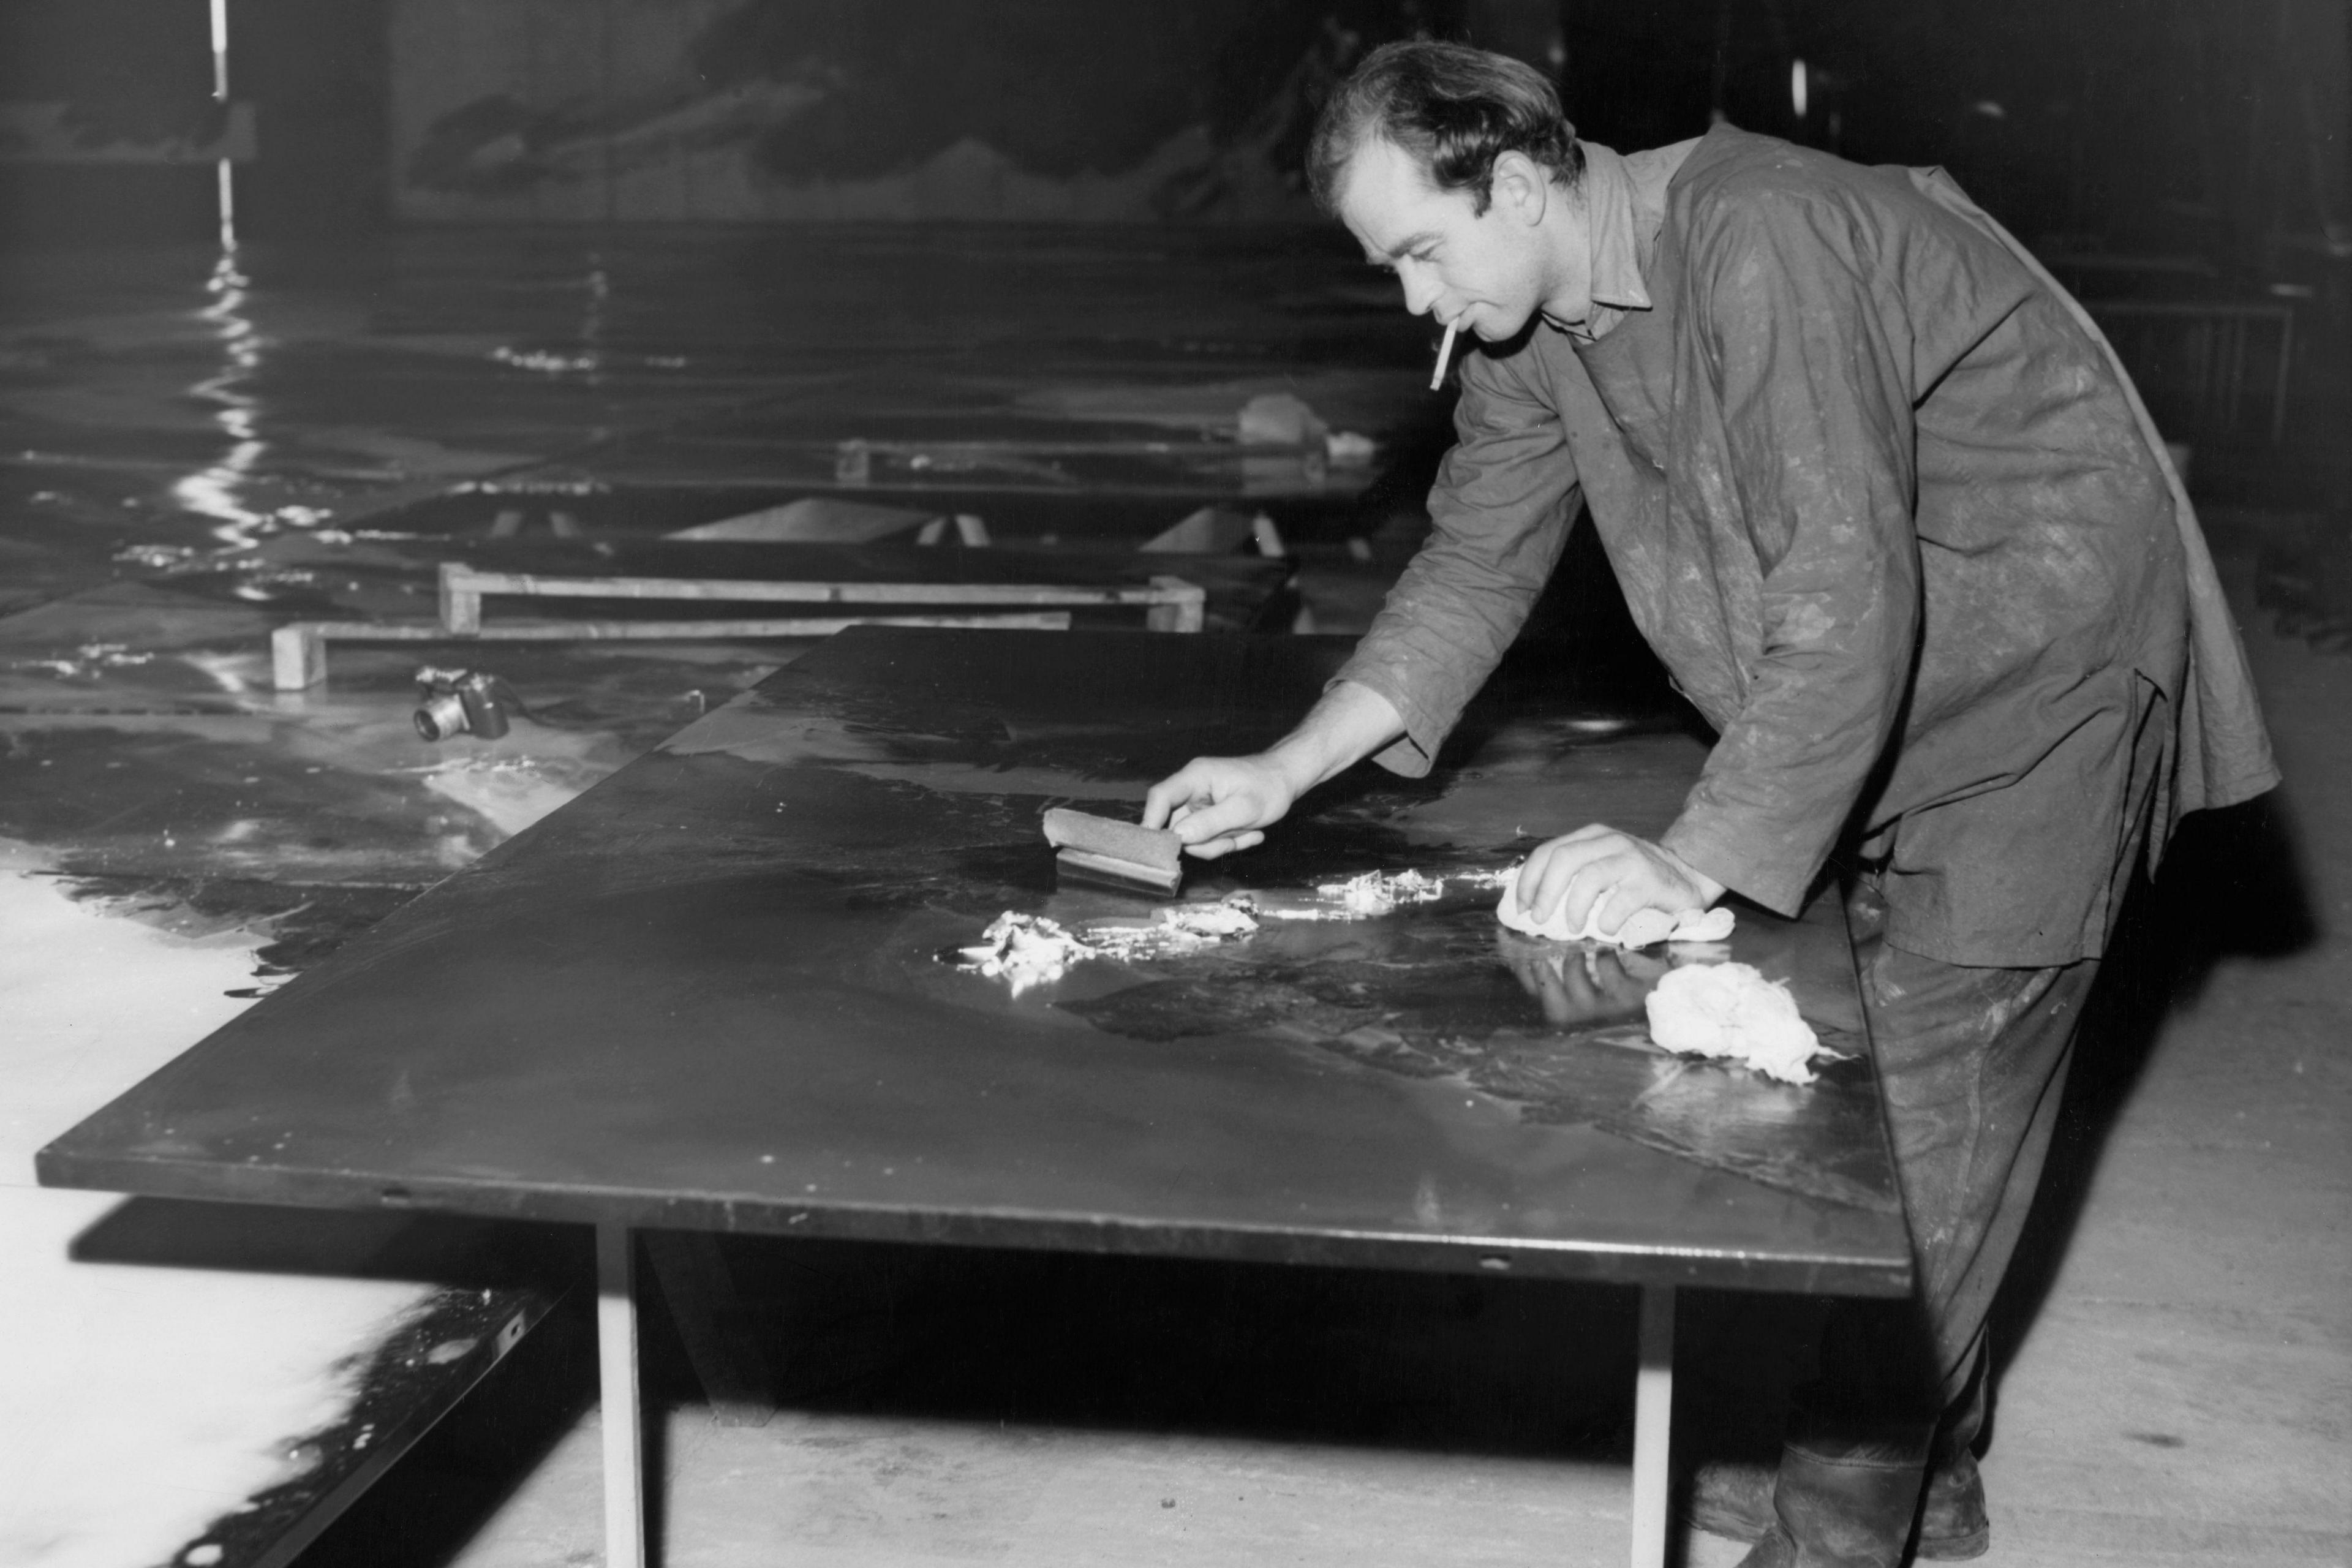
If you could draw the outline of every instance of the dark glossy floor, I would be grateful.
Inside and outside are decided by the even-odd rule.
[[[1184,234],[1078,243],[1050,234],[752,236],[709,231],[617,237],[412,235],[358,257],[37,254],[8,258],[0,344],[0,704],[11,742],[0,829],[94,877],[192,882],[217,904],[227,882],[422,886],[789,656],[776,646],[511,650],[498,664],[536,716],[502,742],[428,748],[408,733],[405,649],[348,653],[327,688],[289,700],[267,691],[266,631],[290,616],[429,606],[435,541],[482,539],[515,510],[524,553],[559,510],[593,537],[640,538],[834,487],[837,443],[854,437],[900,443],[877,457],[858,497],[979,514],[996,540],[1125,552],[1203,504],[1271,512],[1303,547],[1353,568],[1342,542],[1379,534],[1395,489],[1381,475],[1443,437],[1443,408],[1401,373],[1424,352],[1415,323],[1384,308],[1360,265],[1318,235],[1267,243]],[[1293,452],[1265,458],[1235,442],[1242,405],[1265,393],[1300,397],[1331,427],[1380,440],[1379,457],[1308,476]],[[1377,569],[1338,574],[1330,620],[1359,620]],[[383,583],[383,552],[419,532],[404,580]]]
[[[0,1240],[42,1267],[0,1287],[16,1356],[5,1376],[58,1414],[0,1456],[20,1489],[109,1447],[137,1411],[136,1496],[232,1507],[334,1403],[326,1367],[374,1342],[405,1286],[356,1296],[256,1270],[224,1224],[215,1269],[67,1262],[64,1246],[105,1208],[29,1188],[28,1152],[268,987],[794,653],[791,644],[529,649],[498,664],[531,706],[506,738],[425,743],[410,726],[412,656],[342,649],[323,689],[271,691],[266,633],[291,615],[430,589],[430,572],[360,563],[516,523],[520,539],[640,537],[835,488],[843,440],[872,443],[866,497],[984,517],[993,539],[1043,550],[1124,552],[1202,505],[1270,515],[1302,563],[1304,606],[1323,630],[1360,627],[1421,526],[1417,503],[1444,420],[1424,388],[1429,336],[1336,237],[984,231],[404,234],[356,256],[29,253],[0,258],[0,794],[12,1072],[36,1090],[9,1118]],[[763,1428],[716,1426],[672,1365],[672,1563],[1612,1561],[1623,1529],[1618,1422],[1605,1392],[1628,1326],[1607,1299],[1562,1315],[1524,1289],[1403,1280],[1372,1292],[1322,1279],[858,1251],[747,1264],[755,1295],[824,1347],[794,1406]],[[2346,1562],[2352,1115],[2352,658],[2341,525],[2280,486],[2228,487],[2242,458],[2207,465],[2209,514],[2290,776],[2276,805],[2201,826],[2169,871],[2135,1026],[2085,1082],[2042,1260],[2012,1310],[2016,1360],[1992,1456],[1997,1564]],[[536,1565],[593,1558],[594,1429],[578,1366],[553,1335],[315,1559]],[[41,1493],[1,1494],[0,1557],[58,1565],[160,1561],[176,1547],[123,1557],[128,1509],[100,1460]],[[1314,476],[1296,453],[1240,448],[1241,406],[1285,392],[1378,451]],[[1700,1392],[1780,1375],[1757,1314],[1700,1303],[1692,1335],[1722,1349]],[[234,1431],[212,1417],[261,1384],[285,1390]]]

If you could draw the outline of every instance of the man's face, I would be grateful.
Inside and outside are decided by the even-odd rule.
[[[1563,324],[1583,321],[1590,310],[1590,264],[1580,215],[1533,163],[1509,153],[1498,161],[1493,197],[1486,213],[1476,214],[1469,193],[1435,190],[1412,155],[1386,141],[1366,140],[1350,157],[1342,183],[1339,215],[1373,263],[1396,271],[1408,310],[1474,332],[1485,342],[1502,342],[1516,336],[1539,310]]]

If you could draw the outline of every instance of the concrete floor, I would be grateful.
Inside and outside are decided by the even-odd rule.
[[[348,1387],[348,1365],[419,1297],[414,1281],[336,1277],[352,1237],[257,1269],[243,1220],[189,1214],[173,1268],[66,1258],[111,1202],[30,1187],[32,1149],[404,898],[603,776],[691,712],[792,655],[775,646],[543,654],[507,670],[543,706],[503,742],[427,746],[407,730],[406,659],[359,655],[322,695],[267,691],[265,629],[336,593],[336,535],[400,529],[455,481],[503,474],[633,485],[807,479],[845,434],[1225,437],[1243,398],[1285,389],[1381,442],[1397,475],[1298,500],[1177,456],[1107,480],[1109,534],[1216,482],[1245,505],[1298,503],[1308,603],[1328,630],[1360,626],[1412,531],[1412,475],[1444,429],[1415,380],[1428,345],[1340,247],[1250,238],[989,234],[955,255],[888,235],[778,237],[696,232],[583,244],[572,236],[412,236],[369,258],[14,257],[0,300],[0,1068],[11,1082],[0,1174],[0,1563],[125,1568],[175,1560],[211,1518],[279,1475]],[[719,1426],[661,1342],[667,1560],[682,1563],[1613,1562],[1623,1534],[1625,1302],[1491,1284],[851,1249],[738,1257],[811,1350],[768,1426]],[[2245,510],[2211,516],[2289,779],[2273,803],[2195,822],[2151,899],[2113,1043],[2084,1063],[2042,1232],[2008,1308],[2011,1354],[1990,1458],[1998,1564],[2352,1563],[2352,738],[2343,611],[2304,593],[2285,637],[2256,600],[2257,559],[2297,521]],[[597,1561],[596,1425],[580,1342],[543,1331],[306,1561],[531,1565]],[[1774,1347],[1803,1324],[1805,1303],[1687,1300],[1685,1431],[1720,1436],[1790,1371]],[[1018,537],[1036,474],[976,473],[1000,532]],[[1686,1560],[1717,1568],[1739,1549],[1699,1537]]]

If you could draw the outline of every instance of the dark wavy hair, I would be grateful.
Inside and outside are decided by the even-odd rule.
[[[1307,173],[1312,197],[1325,214],[1337,216],[1339,183],[1349,158],[1368,140],[1384,140],[1413,156],[1435,189],[1470,193],[1475,213],[1483,216],[1491,203],[1494,163],[1505,152],[1519,152],[1546,169],[1557,183],[1573,188],[1580,177],[1584,162],[1554,87],[1540,72],[1517,59],[1457,44],[1415,39],[1387,44],[1374,50],[1332,93],[1320,112],[1307,154]]]

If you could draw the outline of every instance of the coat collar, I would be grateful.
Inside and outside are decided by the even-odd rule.
[[[1667,188],[1699,141],[1693,139],[1658,149],[1623,155],[1598,143],[1580,142],[1586,162],[1582,178],[1591,255],[1591,314],[1581,327],[1569,329],[1572,335],[1590,341],[1604,335],[1631,311],[1653,308],[1643,277],[1664,219]]]

